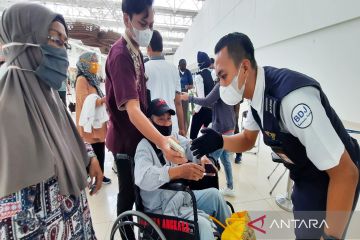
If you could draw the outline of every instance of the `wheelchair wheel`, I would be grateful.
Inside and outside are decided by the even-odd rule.
[[[138,240],[166,240],[166,239],[161,230],[152,219],[145,214],[141,212],[131,210],[122,213],[118,217],[112,227],[110,239],[112,240],[117,239],[121,239],[120,232],[126,237],[122,240],[127,240],[128,238],[127,233],[126,235],[125,227],[132,229],[132,231]]]

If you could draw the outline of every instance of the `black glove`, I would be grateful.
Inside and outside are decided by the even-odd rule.
[[[199,159],[203,156],[209,153],[211,153],[219,149],[223,148],[224,141],[222,135],[214,130],[209,128],[207,128],[200,131],[204,134],[203,135],[193,140],[190,148],[194,155]]]

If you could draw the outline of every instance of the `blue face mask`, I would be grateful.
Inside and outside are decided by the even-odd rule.
[[[63,48],[59,48],[53,47],[47,44],[43,44],[39,45],[35,44],[19,43],[8,43],[10,44],[3,45],[3,49],[8,47],[25,45],[35,47],[39,47],[43,55],[42,60],[36,70],[23,69],[17,66],[7,66],[7,70],[11,68],[25,71],[29,71],[34,72],[37,77],[46,84],[50,87],[56,90],[60,89],[63,81],[67,78],[67,72],[69,63],[66,50]],[[6,64],[8,65],[18,56],[23,52],[21,52]]]
[[[36,70],[35,73],[42,81],[51,87],[56,90],[60,89],[63,81],[67,78],[67,72],[69,64],[67,53],[64,48],[59,48],[53,47],[47,44],[39,45],[43,55],[42,61]]]

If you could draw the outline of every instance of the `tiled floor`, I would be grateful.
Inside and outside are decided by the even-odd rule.
[[[269,191],[275,182],[284,170],[284,166],[279,166],[269,181],[267,177],[276,165],[270,160],[270,151],[268,147],[261,145],[259,154],[257,155],[246,153],[243,156],[243,162],[239,165],[233,163],[234,186],[236,190],[236,197],[232,198],[225,198],[234,205],[236,211],[242,210],[263,211],[282,211],[275,202],[274,196],[286,191],[287,175],[281,180],[278,186],[271,197]],[[96,195],[88,198],[90,206],[92,218],[96,234],[99,240],[109,239],[112,225],[116,217],[116,207],[117,191],[118,185],[116,176],[111,169],[113,160],[112,156],[109,151],[106,155],[105,170],[106,176],[112,179],[112,184],[103,186],[100,192]],[[225,179],[224,172],[222,169],[219,174],[221,187],[225,186]]]
[[[270,149],[261,142],[259,154],[244,153],[242,163],[239,165],[233,163],[234,186],[236,191],[236,197],[232,198],[225,198],[234,205],[236,211],[244,210],[257,211],[278,211],[285,212],[279,208],[275,202],[275,196],[286,191],[287,179],[288,174],[285,175],[270,197],[270,190],[276,181],[286,168],[279,166],[268,181],[267,177],[277,165],[271,161],[270,153]],[[99,240],[109,240],[111,228],[116,218],[116,207],[118,188],[117,177],[111,169],[113,162],[113,158],[111,153],[107,151],[105,165],[105,175],[112,179],[112,184],[103,186],[99,193],[94,196],[88,198],[90,206],[92,219],[96,234]],[[225,179],[224,170],[222,169],[219,174],[220,182],[220,187],[225,187]],[[360,125],[345,123],[347,127],[355,129],[360,129]],[[360,205],[359,203],[356,210],[360,210]]]

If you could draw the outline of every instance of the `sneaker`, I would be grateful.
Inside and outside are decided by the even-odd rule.
[[[108,178],[104,176],[103,179],[103,184],[110,184],[111,183],[111,179]]]
[[[233,197],[235,197],[235,190],[233,189],[231,189],[227,187],[223,189],[220,189],[220,193],[224,196]]]
[[[240,154],[236,154],[235,160],[235,164],[240,164],[242,159],[242,155]]]

